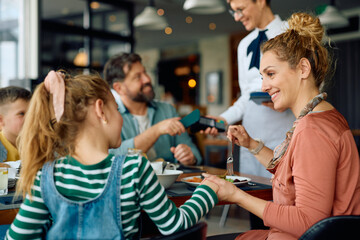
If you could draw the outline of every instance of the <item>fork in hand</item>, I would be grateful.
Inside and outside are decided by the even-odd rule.
[[[230,155],[227,159],[227,170],[226,175],[234,176],[232,175],[234,175],[233,166],[233,160],[234,144],[234,140],[233,138],[232,145],[232,150],[231,157]]]

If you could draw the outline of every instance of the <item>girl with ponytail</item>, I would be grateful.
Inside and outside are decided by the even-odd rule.
[[[217,203],[217,185],[209,181],[205,181],[195,191],[191,199],[178,209],[167,197],[164,189],[160,184],[148,160],[140,154],[114,156],[108,153],[109,148],[118,148],[121,144],[121,130],[123,121],[114,98],[106,82],[98,75],[82,75],[72,76],[59,72],[51,71],[35,91],[19,139],[20,154],[22,161],[21,176],[17,186],[17,194],[23,194],[24,200],[15,219],[7,233],[6,239],[38,239],[42,238],[55,239],[140,239],[140,212],[145,211],[158,227],[161,233],[166,235],[186,229],[193,225]]]

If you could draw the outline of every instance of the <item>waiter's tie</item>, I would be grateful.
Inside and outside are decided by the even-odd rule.
[[[259,31],[258,37],[252,41],[248,47],[247,51],[247,55],[249,55],[251,51],[252,52],[253,52],[250,63],[249,67],[249,71],[252,67],[257,67],[255,68],[259,69],[260,59],[260,47],[263,42],[268,40],[266,34],[264,33],[268,30],[266,29],[267,30]]]

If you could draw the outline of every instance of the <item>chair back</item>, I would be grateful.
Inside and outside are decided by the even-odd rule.
[[[352,215],[345,216],[334,216],[323,219],[316,223],[305,232],[298,240],[323,240],[356,239],[360,239],[360,216]]]
[[[167,236],[160,236],[152,238],[150,239],[159,240],[190,240],[194,239],[199,240],[205,240],[206,238],[207,228],[207,224],[204,222],[198,222],[198,223],[191,227],[185,230],[178,232],[172,234]]]
[[[10,226],[10,224],[6,224],[4,225],[0,225],[0,239],[4,239],[6,235],[6,233]]]

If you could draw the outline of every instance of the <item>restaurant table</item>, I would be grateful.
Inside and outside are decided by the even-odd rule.
[[[178,207],[182,205],[189,199],[190,199],[195,187],[190,187],[185,183],[180,181],[183,178],[193,176],[198,176],[205,172],[215,175],[222,175],[227,171],[224,169],[216,168],[208,166],[185,166],[187,167],[182,166],[177,170],[182,170],[184,173],[180,175],[176,181],[171,187],[166,190],[166,193],[170,200],[172,200],[175,204]],[[234,172],[234,174],[239,176],[246,177],[251,179],[251,185],[246,183],[239,186],[238,187],[251,195],[268,201],[272,200],[272,188],[271,183],[269,178],[266,178],[247,174],[243,174],[238,172]],[[149,238],[161,235],[156,226],[144,211],[141,215],[142,225],[142,238]],[[232,204],[231,202],[220,201],[217,205],[221,205]]]
[[[168,196],[175,204],[178,207],[185,203],[186,200],[190,199],[191,195],[195,188],[188,188],[186,184],[180,181],[182,178],[186,177],[199,175],[203,172],[205,172],[216,175],[223,175],[227,170],[207,166],[203,166],[185,167],[181,166],[180,168],[184,173],[180,175],[175,183],[170,188],[166,190]],[[233,172],[237,175],[250,178],[251,179],[251,183],[256,184],[251,186],[247,184],[241,185],[240,188],[252,195],[259,198],[266,200],[272,200],[272,190],[271,186],[270,179],[262,177],[245,174],[241,174],[238,172]],[[16,199],[13,203],[13,198],[15,189],[9,189],[9,194],[5,196],[0,196],[0,225],[7,224],[11,224],[15,217],[18,211],[22,201],[22,199]],[[148,228],[151,233],[154,229],[153,225],[148,224],[148,218],[146,214],[142,214],[143,227],[142,232],[145,234],[149,233]],[[226,202],[219,202],[218,205],[230,204],[232,203]]]
[[[188,187],[185,183],[181,182],[181,179],[186,177],[193,176],[197,176],[202,174],[200,173],[206,172],[215,175],[223,175],[227,170],[206,166],[200,166],[186,167],[182,166],[178,169],[183,171],[184,173],[180,175],[174,184],[170,188],[166,190],[168,196],[175,204],[178,207],[185,203],[186,200],[190,199],[192,193],[195,188]],[[234,174],[240,176],[250,178],[252,185],[246,184],[240,185],[239,188],[245,191],[251,195],[268,201],[272,200],[272,188],[271,183],[269,178],[265,178],[263,177],[240,173],[235,171]],[[230,202],[226,202],[220,201],[217,205],[231,204]]]
[[[19,199],[14,199],[15,191],[14,187],[8,190],[9,194],[2,196],[0,196],[0,225],[9,224],[11,224],[17,213],[22,202],[22,197],[18,198]]]

